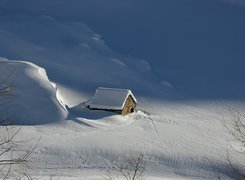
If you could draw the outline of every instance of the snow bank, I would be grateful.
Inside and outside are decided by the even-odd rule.
[[[57,98],[57,91],[53,84],[49,80],[47,75],[45,69],[42,68],[32,63],[24,61],[10,61],[6,59],[0,58],[0,75],[1,79],[9,77],[8,81],[10,82],[14,81],[11,97],[8,98],[8,103],[6,104],[7,112],[6,110],[7,115],[12,117],[15,124],[21,124],[30,125],[48,123],[58,121],[65,119],[67,115],[67,111]]]

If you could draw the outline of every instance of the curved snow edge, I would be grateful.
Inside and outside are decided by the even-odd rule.
[[[63,104],[64,100],[64,99],[60,93],[58,88],[56,84],[56,83],[53,82],[49,80],[49,78],[47,74],[47,71],[43,68],[33,63],[28,61],[14,60],[8,60],[8,59],[4,57],[0,57],[0,62],[18,63],[20,63],[28,65],[37,70],[38,74],[43,78],[46,79],[55,90],[56,98],[57,101],[63,109],[67,112],[68,112],[67,107],[66,109],[66,105],[64,102]]]

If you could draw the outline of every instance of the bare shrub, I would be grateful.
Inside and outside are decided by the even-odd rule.
[[[231,169],[236,179],[245,179],[245,165],[243,164],[240,165],[236,164],[232,157],[231,152],[232,151],[239,154],[241,157],[245,157],[245,115],[239,111],[239,109],[235,107],[226,105],[228,108],[231,114],[231,119],[229,119],[229,121],[225,123],[225,126],[228,132],[233,138],[234,142],[238,143],[238,147],[234,147],[233,145],[230,144],[227,148],[226,155],[225,161],[226,160],[228,165]]]
[[[31,148],[28,148],[28,150],[22,149],[24,141],[19,141],[15,139],[18,135],[21,129],[17,129],[14,127],[5,126],[1,126],[0,129],[1,138],[0,139],[0,178],[3,179],[7,179],[10,177],[14,177],[16,178],[22,176],[29,177],[28,172],[27,174],[27,169],[29,169],[28,162],[28,158],[31,154],[34,151],[35,147]]]
[[[11,80],[10,76],[7,77],[0,81],[0,179],[4,179],[3,180],[11,178],[14,179],[21,179],[21,177],[26,177],[27,179],[31,179],[26,170],[29,169],[28,162],[28,158],[34,150],[37,145],[26,150],[25,141],[17,140],[21,129],[11,125],[15,119],[7,114],[8,106],[8,102],[12,99],[10,98],[15,96],[12,94],[15,80]]]
[[[114,162],[112,166],[107,172],[107,178],[105,179],[112,180],[117,179],[117,177],[115,174],[115,173],[119,174],[125,178],[127,180],[141,180],[144,178],[144,174],[146,170],[146,166],[148,161],[148,157],[143,153],[137,154],[129,153],[129,156],[124,159]]]
[[[13,118],[9,115],[7,114],[8,106],[9,101],[11,101],[11,97],[14,97],[13,88],[14,90],[15,79],[12,79],[10,75],[8,75],[8,76],[4,78],[0,78],[0,125],[9,125],[13,123]]]

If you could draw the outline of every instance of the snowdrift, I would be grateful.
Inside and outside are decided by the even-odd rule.
[[[2,81],[7,78],[8,79],[5,85],[13,81],[13,87],[11,92],[11,96],[2,101],[6,101],[6,117],[10,116],[14,124],[33,125],[53,122],[65,119],[67,115],[67,111],[60,101],[56,98],[57,94],[57,90],[54,83],[50,82],[44,69],[32,63],[24,61],[10,61],[6,59],[0,58],[0,76]]]

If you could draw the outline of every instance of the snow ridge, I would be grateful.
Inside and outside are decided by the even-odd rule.
[[[38,66],[30,62],[25,61],[9,60],[2,58],[0,60],[0,77],[5,78],[8,74],[12,80],[15,80],[15,86],[13,90],[14,95],[13,96],[14,98],[10,99],[10,103],[8,105],[8,113],[15,116],[15,124],[40,124],[63,120],[65,119],[68,113],[66,109],[64,104],[62,104],[62,98],[59,93],[58,89],[56,87],[55,83],[50,82],[45,69]]]

